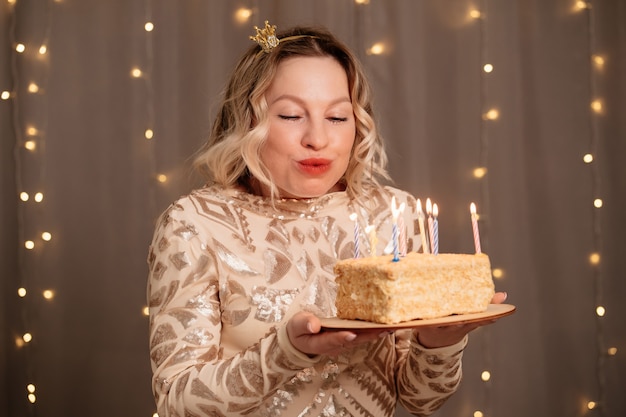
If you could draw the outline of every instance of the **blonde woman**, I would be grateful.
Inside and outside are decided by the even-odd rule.
[[[197,155],[196,167],[207,176],[207,185],[174,202],[159,218],[149,256],[150,349],[153,372],[153,389],[160,417],[187,416],[393,416],[398,402],[415,415],[428,415],[440,407],[456,390],[461,378],[461,359],[468,333],[480,324],[392,332],[321,332],[319,317],[335,316],[333,265],[337,260],[354,256],[353,224],[349,214],[356,212],[360,226],[373,225],[379,238],[374,249],[367,238],[360,239],[361,251],[383,253],[391,234],[389,202],[393,196],[409,208],[404,212],[409,250],[418,250],[420,239],[414,224],[417,217],[415,199],[406,192],[382,184],[387,180],[385,151],[374,121],[370,90],[359,62],[346,47],[326,30],[297,27],[280,34],[266,23],[231,75],[210,138]]]

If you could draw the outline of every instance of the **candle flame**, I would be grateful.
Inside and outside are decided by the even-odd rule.
[[[438,217],[438,206],[435,202],[435,204],[433,204],[433,215],[435,218]]]
[[[355,213],[351,213],[349,216],[350,220],[352,221],[356,221],[357,219],[357,214]]]
[[[475,215],[476,213],[476,205],[472,202],[470,205],[470,211],[472,215]]]
[[[427,198],[426,205],[426,213],[430,215],[432,212],[432,204],[430,198]]]

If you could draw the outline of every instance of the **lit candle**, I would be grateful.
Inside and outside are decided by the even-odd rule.
[[[429,232],[429,239],[431,246],[431,254],[434,250],[433,246],[434,234],[434,227],[432,213],[432,204],[430,198],[428,198],[426,202],[426,209],[427,217]]]
[[[400,214],[398,219],[399,239],[399,246],[400,256],[406,257],[407,249],[406,226],[404,222],[403,214],[405,209],[405,204],[404,202],[400,205],[399,210]]]
[[[398,240],[398,224],[399,210],[397,206],[395,196],[391,200],[392,221],[393,219],[392,228],[392,232],[393,254],[393,261],[395,262],[399,261]]]
[[[359,233],[360,235],[359,225],[357,219],[357,215],[356,213],[352,213],[349,217],[354,223],[354,258],[358,258],[360,257],[359,244]]]
[[[373,225],[367,225],[365,229],[365,231],[369,237],[370,243],[370,256],[374,257],[376,256],[376,252],[377,238],[375,228]]]
[[[472,202],[470,206],[471,218],[473,233],[475,248],[475,252],[478,254],[482,253],[481,252],[480,239],[478,225],[477,221],[476,208],[475,204]]]
[[[433,254],[437,255],[439,250],[438,237],[438,208],[437,203],[433,204]]]
[[[417,199],[417,207],[418,221],[420,234],[422,245],[422,249],[423,253],[429,253],[428,245],[427,243],[425,231],[424,220],[424,212],[423,212],[421,203],[420,199]]]

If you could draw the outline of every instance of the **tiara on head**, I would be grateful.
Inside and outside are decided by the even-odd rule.
[[[311,35],[298,35],[286,37],[279,39],[276,35],[276,25],[270,25],[266,19],[264,29],[261,29],[256,26],[253,27],[256,31],[256,36],[249,36],[249,38],[257,43],[261,47],[263,52],[269,53],[278,46],[280,42],[289,40],[293,40],[306,37],[317,38],[317,36]]]
[[[259,44],[264,52],[268,53],[280,43],[279,39],[275,36],[276,25],[269,25],[269,23],[266,19],[264,28],[260,29],[256,26],[254,26],[257,35],[248,37]]]

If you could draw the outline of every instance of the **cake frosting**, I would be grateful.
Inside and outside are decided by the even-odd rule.
[[[347,319],[356,319],[387,324],[393,324],[418,319],[429,319],[448,316],[454,314],[465,314],[481,312],[486,310],[495,292],[489,258],[486,254],[425,254],[412,252],[394,262],[392,255],[339,260],[334,267],[337,286],[336,308],[338,318]]]

